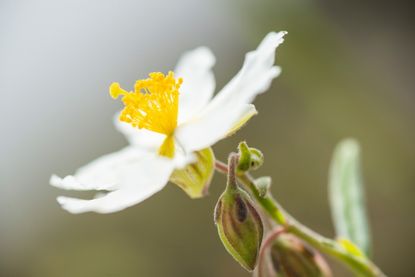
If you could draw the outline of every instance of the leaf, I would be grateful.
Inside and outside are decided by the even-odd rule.
[[[369,256],[371,242],[366,212],[363,185],[360,169],[360,150],[358,142],[353,139],[345,139],[338,144],[334,152],[331,164],[329,176],[329,197],[333,221],[335,226],[337,237],[349,240],[362,249],[365,254]]]
[[[191,198],[199,198],[203,197],[207,195],[208,190],[215,168],[215,159],[213,151],[211,148],[206,148],[196,152],[195,153],[197,159],[196,162],[189,165],[182,169],[174,171],[170,178],[170,182],[174,183],[184,190]]]

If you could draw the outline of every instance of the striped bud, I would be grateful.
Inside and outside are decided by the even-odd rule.
[[[321,255],[308,246],[299,239],[292,235],[288,234],[281,234],[273,243],[270,250],[270,256],[272,265],[278,276],[290,277],[299,276],[309,276],[328,277],[332,275],[329,267]]]
[[[226,249],[233,257],[237,261],[247,270],[251,271],[255,268],[259,251],[261,245],[263,234],[263,225],[260,216],[253,205],[248,194],[237,186],[235,176],[235,169],[237,158],[236,154],[230,158],[229,166],[228,183],[225,191],[219,199],[215,208],[215,221],[221,241]]]

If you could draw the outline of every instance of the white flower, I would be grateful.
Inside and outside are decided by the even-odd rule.
[[[118,83],[111,84],[110,93],[115,98],[121,96],[125,107],[116,123],[117,128],[125,134],[131,145],[118,152],[103,156],[77,171],[75,175],[62,178],[53,175],[50,181],[52,185],[63,189],[78,190],[98,190],[108,192],[91,200],[85,200],[66,197],[58,197],[58,201],[68,212],[77,213],[91,211],[103,213],[115,212],[138,203],[162,189],[167,183],[173,171],[184,167],[195,160],[194,153],[207,148],[238,129],[257,112],[251,103],[255,97],[268,89],[273,78],[277,77],[281,71],[279,67],[274,65],[275,50],[283,41],[284,32],[275,33],[271,32],[265,37],[256,50],[247,53],[242,68],[232,80],[213,98],[215,83],[212,68],[216,60],[209,49],[201,47],[184,54],[175,69],[177,80],[173,72],[166,75],[159,73],[151,73],[148,79],[136,81],[135,90],[130,92],[121,89]]]

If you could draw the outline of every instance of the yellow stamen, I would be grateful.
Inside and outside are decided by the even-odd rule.
[[[170,157],[174,157],[174,142],[173,135],[174,131],[177,126],[179,89],[182,83],[182,78],[174,79],[174,73],[170,71],[167,75],[159,72],[150,73],[148,79],[140,80],[136,81],[134,91],[129,92],[122,89],[118,83],[111,84],[110,89],[110,95],[115,99],[122,95],[122,101],[125,106],[120,116],[120,121],[128,123],[134,127],[147,129],[167,136],[159,151],[160,155]]]

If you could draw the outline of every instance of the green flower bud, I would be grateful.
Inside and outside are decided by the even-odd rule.
[[[332,276],[330,269],[326,262],[320,254],[312,249],[295,236],[288,234],[281,234],[274,242],[271,247],[270,254],[273,267],[278,276],[290,277],[295,276],[312,276],[325,277]]]
[[[237,186],[235,176],[235,168],[237,157],[235,154],[230,160],[229,167],[228,184],[226,189],[219,199],[215,208],[215,221],[221,241],[226,249],[246,270],[251,271],[255,268],[257,262],[257,258],[261,245],[263,234],[263,225],[260,216],[253,205],[248,194]]]
[[[261,151],[255,148],[248,147],[247,143],[246,142],[242,142],[238,145],[239,153],[238,151],[239,156],[238,171],[246,172],[247,171],[251,170],[255,170],[260,167],[263,163],[264,161],[264,157]]]

